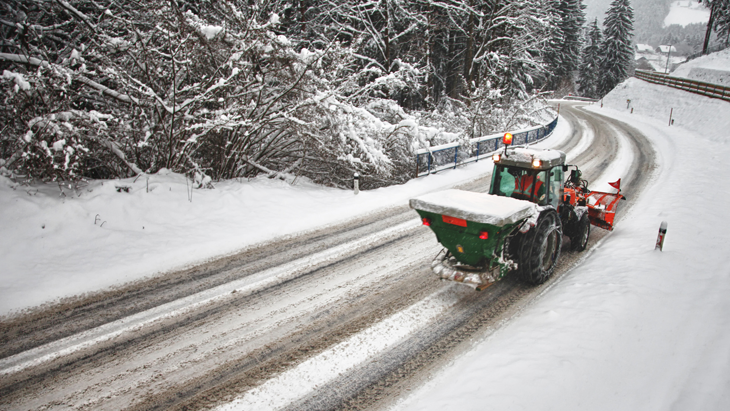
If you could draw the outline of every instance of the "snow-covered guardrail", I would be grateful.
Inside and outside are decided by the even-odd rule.
[[[730,88],[720,85],[682,78],[659,73],[637,70],[635,70],[635,77],[651,83],[664,85],[702,95],[709,97],[721,99],[730,102]]]
[[[563,100],[581,101],[586,102],[595,102],[599,100],[587,97],[576,96],[568,95],[563,97]]]
[[[504,133],[500,133],[471,139],[467,145],[461,145],[457,143],[452,143],[420,149],[416,152],[416,177],[424,176],[447,169],[455,168],[459,165],[478,161],[485,157],[490,157],[492,153],[503,147],[502,140]],[[549,136],[553,132],[558,120],[557,116],[553,121],[544,125],[510,132],[513,136],[513,145],[528,144],[539,141]]]

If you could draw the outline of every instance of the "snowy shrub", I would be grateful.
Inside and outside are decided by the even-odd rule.
[[[450,2],[446,3],[330,1],[318,0],[302,4],[276,0],[253,2],[238,0],[152,2],[68,0],[61,2],[29,2],[10,0],[0,10],[4,51],[0,53],[0,115],[4,127],[0,136],[0,166],[8,173],[46,180],[73,181],[86,178],[120,178],[167,169],[190,176],[200,188],[220,179],[249,178],[261,175],[293,181],[300,177],[329,186],[350,187],[353,172],[360,173],[362,189],[406,181],[413,173],[413,155],[416,149],[484,134],[528,122],[533,103],[524,104],[536,90],[541,65],[539,49],[551,20],[540,15],[549,2]]]

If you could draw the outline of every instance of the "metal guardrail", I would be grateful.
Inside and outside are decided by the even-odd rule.
[[[564,100],[578,101],[589,102],[596,102],[599,100],[597,99],[593,99],[593,98],[577,96],[568,95],[561,98]]]
[[[465,145],[454,143],[430,147],[425,149],[419,149],[416,153],[416,177],[426,176],[447,169],[455,169],[457,166],[472,162],[476,162],[486,157],[490,158],[492,153],[504,146],[502,142],[503,133],[469,139],[469,143]],[[541,140],[551,135],[558,121],[557,117],[550,123],[532,128],[513,131],[513,145],[531,144]]]
[[[703,82],[652,72],[636,70],[635,77],[651,83],[664,85],[713,98],[717,98],[726,101],[730,102],[730,87],[723,86],[710,83]]]

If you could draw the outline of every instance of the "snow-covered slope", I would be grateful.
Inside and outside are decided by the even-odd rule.
[[[586,259],[519,316],[486,340],[476,341],[472,349],[395,408],[408,410],[481,409],[512,410],[730,410],[730,283],[730,271],[726,245],[730,239],[730,222],[724,214],[730,199],[725,176],[730,175],[730,104],[635,80],[630,78],[589,110],[625,121],[648,136],[656,150],[659,164],[650,187],[612,233]],[[660,222],[668,221],[668,231],[663,252],[653,250]],[[674,126],[667,125],[671,108],[677,113]],[[631,99],[633,114],[626,107],[626,99]]]
[[[730,86],[730,48],[691,60],[681,65],[669,75],[673,76],[687,78],[700,81]]]
[[[669,12],[664,21],[664,26],[667,26],[675,24],[683,26],[694,23],[705,23],[709,20],[710,12],[701,2],[686,0],[676,1],[671,4]]]

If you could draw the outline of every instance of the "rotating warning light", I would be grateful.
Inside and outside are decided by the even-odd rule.
[[[513,136],[512,134],[508,132],[509,133],[505,133],[503,137],[503,144],[506,145],[511,145],[513,140]]]

